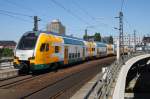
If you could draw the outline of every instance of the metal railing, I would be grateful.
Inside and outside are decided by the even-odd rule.
[[[113,91],[112,88],[113,90],[113,85],[115,88],[115,84],[118,77],[117,77],[119,72],[121,69],[123,65],[124,62],[125,64],[125,62],[133,57],[144,54],[147,54],[145,53],[135,53],[131,55],[127,55],[123,57],[125,58],[121,58],[118,62],[117,59],[113,64],[112,62],[111,66],[107,67],[107,70],[103,73],[98,74],[99,76],[97,80],[93,86],[87,93],[84,98],[85,99],[89,99],[90,97],[91,96],[95,98],[93,99],[107,99],[112,95]],[[105,78],[102,76],[106,75],[106,77]]]

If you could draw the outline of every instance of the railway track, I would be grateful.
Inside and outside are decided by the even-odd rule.
[[[70,75],[65,76],[65,77],[59,80],[58,80],[55,82],[51,84],[46,86],[45,88],[44,88],[43,88],[29,95],[24,97],[25,98],[30,98],[32,99],[37,98],[37,94],[38,96],[39,99],[40,99],[39,97],[42,97],[40,98],[45,97],[45,98],[47,97],[43,96],[45,92],[46,92],[46,93],[51,92],[49,95],[49,97],[50,99],[54,99],[59,97],[70,88],[74,85],[77,85],[79,83],[80,79],[78,79],[79,76],[83,78],[82,79],[86,78],[84,77],[91,78],[91,76],[94,76],[92,73],[91,73],[91,69],[93,68],[87,68],[89,69],[84,69],[84,71],[82,71],[76,72]],[[96,71],[94,74],[96,74],[98,71],[96,69],[92,69]],[[69,84],[68,82],[70,82],[70,81],[74,83]],[[58,89],[57,91],[53,91],[54,89]],[[92,74],[90,77],[88,74]],[[63,86],[66,84],[67,84],[67,86]],[[45,89],[46,88],[46,91],[42,91],[44,90],[43,89],[45,90]],[[56,86],[58,87],[55,87]],[[53,88],[54,87],[56,88]]]
[[[5,80],[1,81],[0,84],[0,89],[10,85],[13,84],[26,80],[32,78],[32,75],[26,75],[24,76],[19,76]]]
[[[18,76],[13,78],[7,79],[9,80],[4,80],[0,82],[0,89],[7,89],[13,87],[14,87],[20,84],[25,83],[32,80],[37,79],[46,75],[47,74],[43,74],[39,75],[28,75]],[[55,72],[50,72],[50,74],[53,74]]]
[[[91,74],[91,68],[90,70],[88,70],[85,72],[90,71],[88,73],[91,75],[88,75],[88,74],[83,72],[79,72],[78,74],[75,74],[71,77],[73,78],[69,78],[72,79],[74,79],[75,77],[76,81],[69,86],[66,87],[68,88],[65,88],[61,90],[60,90],[57,92],[55,92],[57,93],[51,96],[50,95],[50,99],[57,99],[58,98],[69,99],[70,95],[71,97],[73,93],[69,93],[69,91],[73,90],[77,89],[76,90],[80,88],[84,83],[88,81],[98,73],[98,71],[93,74]],[[78,77],[80,76],[81,78],[83,78],[85,79],[83,80],[82,81],[79,79],[78,81],[77,78]],[[81,76],[83,73],[84,75],[84,76],[82,77]],[[80,84],[79,81],[81,81]],[[70,79],[68,78],[65,79]],[[86,75],[85,77],[85,75],[85,73]],[[57,82],[56,84],[58,84]],[[86,77],[86,80],[85,78]]]
[[[99,72],[101,71],[101,68],[104,64],[109,64],[113,62],[115,58],[113,57],[108,57],[110,58],[99,59],[101,60],[96,60],[84,63],[85,64],[80,64],[71,68],[67,68],[60,70],[57,72],[52,72],[44,74],[37,76],[32,76],[28,75],[28,77],[23,78],[17,81],[5,84],[0,83],[0,89],[2,93],[0,93],[0,98],[15,99],[21,98],[34,99],[39,99],[43,98],[47,99],[48,98],[52,99],[61,98],[69,99],[69,97],[73,95],[73,93],[79,89],[82,85],[93,77]],[[101,63],[101,66],[100,65]]]

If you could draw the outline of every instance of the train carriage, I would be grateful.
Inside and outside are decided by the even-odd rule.
[[[61,36],[53,33],[45,33],[39,32],[41,33],[27,32],[29,33],[25,33],[19,42],[16,48],[14,58],[14,66],[17,68],[27,70],[36,70],[47,69],[47,68],[55,66],[59,64],[68,64],[73,62],[80,61],[85,57],[86,57],[85,54],[84,48],[85,46],[83,40],[78,39],[65,36]]]
[[[97,42],[96,45],[97,43],[97,57],[102,57],[107,56],[107,45],[104,43]]]
[[[64,64],[72,63],[77,61],[81,61],[83,58],[84,56],[85,58],[84,54],[85,56],[85,51],[84,53],[83,49],[85,46],[84,47],[84,42],[81,40],[75,39],[73,38],[63,37],[64,41],[64,47],[65,51],[64,52],[64,56],[67,56],[65,57],[64,58]]]
[[[14,64],[15,68],[17,68],[26,72],[38,70],[51,68],[55,68],[62,65],[58,65],[60,64],[65,65],[63,64],[68,64],[76,62],[83,61],[83,60],[95,57],[100,57],[105,56],[109,54],[113,54],[114,50],[113,45],[109,45],[112,46],[108,48],[108,45],[103,43],[97,42],[93,42],[85,41],[82,39],[67,36],[49,32],[39,31],[31,31],[26,33],[21,37],[21,38],[19,42],[16,47],[14,57]]]
[[[107,44],[107,55],[110,56],[115,54],[115,46],[112,44]]]

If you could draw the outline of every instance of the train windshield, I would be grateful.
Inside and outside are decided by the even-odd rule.
[[[23,36],[19,42],[18,47],[17,45],[17,49],[24,50],[31,50],[35,48],[36,43],[38,36],[37,37],[34,33],[30,33],[27,35]]]

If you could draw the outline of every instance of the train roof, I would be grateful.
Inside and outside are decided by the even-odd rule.
[[[78,38],[69,36],[62,34],[50,32],[43,32],[46,33],[55,35],[60,36],[64,39],[64,43],[67,44],[72,44],[79,45],[83,45],[84,47],[84,42],[83,41],[85,40]]]
[[[39,35],[42,33],[52,34],[53,35],[60,36],[64,39],[64,43],[67,44],[72,44],[79,45],[83,45],[84,47],[84,42],[83,41],[85,40],[78,38],[69,36],[62,34],[55,33],[46,31],[29,31],[25,33],[24,36],[27,35],[32,35],[30,36],[34,35],[38,36]]]
[[[81,40],[85,41],[83,39],[75,37],[73,37],[62,34],[52,32],[44,31],[29,31],[23,34],[26,35],[30,33],[35,33],[37,36],[41,34],[39,33],[44,33],[51,34],[59,36],[71,38]]]
[[[100,42],[94,42],[96,43],[98,47],[106,47],[108,45],[106,43]]]
[[[65,44],[69,44],[82,45],[84,46],[84,42],[80,40],[69,38],[63,37],[64,41]]]
[[[25,33],[24,35],[29,35],[29,34],[31,35],[30,33],[34,33],[37,36],[40,35],[42,33],[52,34],[57,36],[61,36],[64,39],[64,42],[65,44],[75,44],[75,45],[83,45],[84,46],[85,44],[84,43],[85,40],[81,39],[81,38],[77,38],[77,37],[71,37],[71,36],[68,36],[63,34],[54,33],[54,32],[48,32],[48,31],[29,31]],[[105,47],[107,45],[106,43],[102,43],[102,42],[95,42],[97,44],[98,47]],[[32,35],[34,35],[32,34]]]

